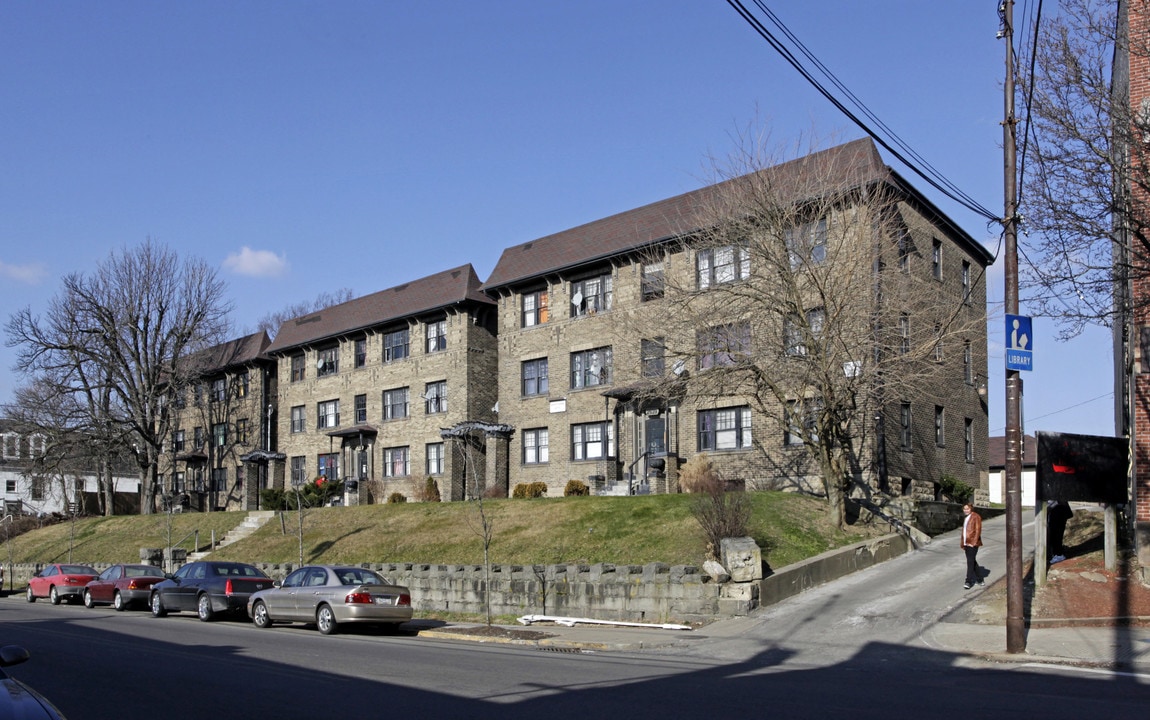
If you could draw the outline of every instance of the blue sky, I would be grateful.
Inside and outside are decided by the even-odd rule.
[[[270,311],[343,287],[360,296],[469,261],[485,279],[503,248],[699,187],[712,178],[709,167],[732,153],[740,130],[756,124],[769,128],[769,144],[783,148],[813,136],[825,145],[863,134],[809,86],[722,0],[583,0],[557,3],[522,0],[444,0],[437,2],[318,0],[198,2],[6,0],[0,5],[0,306],[4,318],[24,305],[41,312],[66,273],[88,271],[114,248],[135,245],[149,237],[218,266],[233,300],[236,335]],[[769,5],[811,51],[913,148],[984,206],[1001,212],[1004,47],[998,39],[997,0],[820,0],[782,0]],[[1025,374],[1024,429],[1109,435],[1113,429],[1109,334],[1099,328],[1069,343],[1056,343],[1052,321],[1036,318],[1035,371]],[[1002,321],[991,322],[990,368],[991,434],[1004,432]],[[894,165],[974,237],[996,252],[998,231]],[[0,347],[0,402],[7,401],[19,380],[11,350]],[[991,299],[1002,299],[1001,261],[987,276]]]

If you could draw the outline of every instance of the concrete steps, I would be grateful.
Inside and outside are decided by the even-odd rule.
[[[242,523],[226,533],[216,544],[216,549],[229,545],[250,535],[275,517],[275,511],[252,511],[247,514]],[[187,554],[187,562],[192,562],[203,559],[211,554],[211,550],[191,553]]]

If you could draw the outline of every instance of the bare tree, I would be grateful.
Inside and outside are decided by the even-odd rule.
[[[285,321],[313,313],[328,307],[350,301],[354,298],[354,294],[350,288],[343,288],[332,292],[321,292],[313,301],[301,301],[265,315],[258,321],[256,331],[262,330],[268,333],[269,337],[274,339],[280,327]]]
[[[1022,158],[1024,171],[1019,208],[1024,220],[1020,244],[1028,263],[1019,279],[1033,312],[1059,319],[1062,338],[1074,337],[1090,323],[1109,325],[1114,313],[1132,309],[1113,302],[1114,280],[1145,278],[1150,270],[1150,204],[1130,201],[1150,192],[1150,107],[1132,107],[1120,81],[1132,61],[1150,57],[1150,45],[1145,34],[1127,34],[1113,0],[1062,0],[1057,14],[1039,27],[1032,73],[1026,60],[1019,63],[1020,106],[1027,109]],[[1123,240],[1116,248],[1111,244],[1116,231]]]
[[[718,171],[722,180],[711,187],[684,226],[679,239],[654,251],[648,261],[663,266],[663,302],[643,304],[622,329],[629,337],[657,338],[664,370],[647,372],[645,394],[676,398],[697,408],[720,407],[736,398],[773,426],[755,430],[753,443],[759,461],[772,469],[772,487],[783,481],[822,487],[837,525],[845,524],[845,497],[850,487],[869,488],[867,455],[876,439],[874,421],[904,398],[935,397],[942,378],[957,379],[964,344],[982,336],[986,314],[964,302],[957,277],[943,284],[929,271],[934,243],[944,235],[926,214],[887,182],[865,176],[877,165],[853,152],[814,153],[793,161],[777,164],[752,144]]]
[[[172,391],[186,384],[186,371],[178,361],[196,351],[221,341],[225,334],[230,307],[224,300],[224,285],[215,271],[199,259],[182,259],[173,251],[150,240],[136,247],[114,251],[90,275],[75,273],[64,277],[62,290],[52,300],[43,319],[26,308],[12,315],[7,324],[7,344],[18,349],[18,365],[26,375],[58,381],[58,393],[88,394],[88,387],[107,390],[106,423],[124,436],[135,458],[141,485],[141,513],[152,513],[159,488],[158,458],[168,431],[167,401]]]

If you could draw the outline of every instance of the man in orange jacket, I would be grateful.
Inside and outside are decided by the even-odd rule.
[[[978,549],[982,545],[981,536],[981,530],[982,520],[980,515],[974,511],[972,505],[968,503],[963,506],[963,511],[965,516],[962,531],[962,546],[967,560],[967,571],[964,589],[970,589],[974,584],[983,585],[984,583],[976,558]]]

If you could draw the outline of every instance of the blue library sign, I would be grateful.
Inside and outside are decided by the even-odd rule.
[[[1032,322],[1029,316],[1006,314],[1006,369],[1011,370],[1029,371],[1033,369],[1033,343]]]

